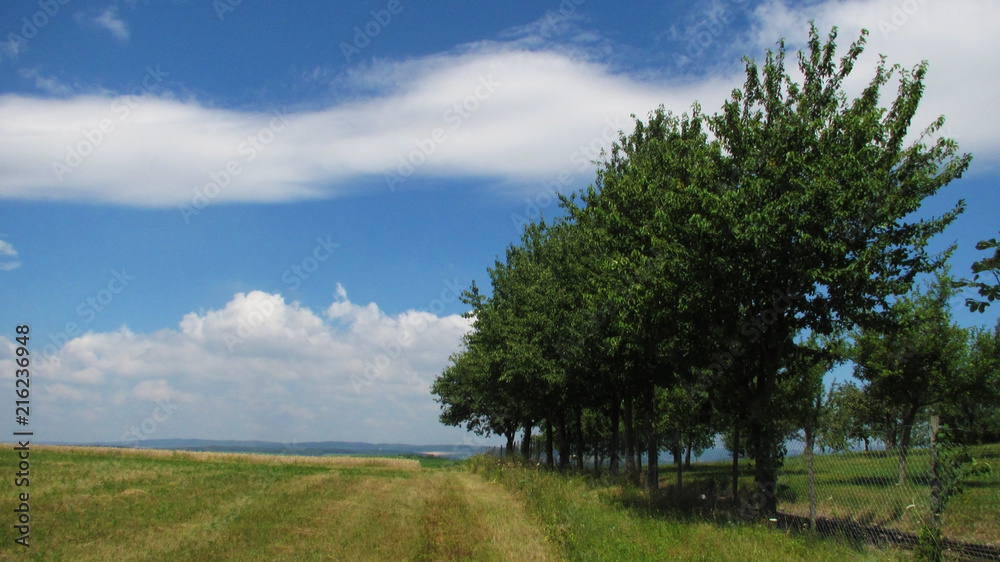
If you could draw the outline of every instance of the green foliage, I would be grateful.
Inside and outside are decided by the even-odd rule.
[[[994,443],[1000,442],[1000,321],[993,330],[975,329],[971,331],[969,349],[964,367],[967,384],[964,388],[958,388],[948,401],[939,408],[942,422],[952,428],[954,441],[961,444]]]
[[[975,249],[983,251],[994,249],[993,256],[984,258],[973,263],[971,269],[974,275],[972,280],[962,280],[955,283],[956,287],[970,287],[976,289],[979,295],[987,300],[977,300],[973,298],[966,298],[966,304],[971,312],[985,312],[986,307],[1000,297],[1000,243],[995,238],[978,242]],[[984,273],[992,274],[992,283],[986,280],[979,280]]]
[[[897,412],[901,425],[910,426],[916,421],[916,417],[924,408],[941,403],[965,390],[975,386],[964,367],[969,333],[953,322],[948,303],[954,293],[947,275],[939,275],[936,281],[923,292],[918,289],[897,299],[886,316],[890,324],[879,329],[862,329],[856,333],[852,357],[855,363],[854,375],[867,384],[866,391],[876,402]]]
[[[947,426],[941,426],[938,435],[938,484],[937,505],[931,507],[939,514],[944,512],[951,500],[965,491],[965,485],[970,478],[982,477],[992,473],[992,466],[987,462],[981,462],[974,458],[970,447],[966,444],[957,442],[953,431]]]
[[[927,244],[963,211],[962,201],[940,217],[910,220],[923,201],[963,174],[971,160],[949,139],[927,140],[943,126],[943,117],[932,122],[912,145],[904,145],[923,92],[926,62],[909,71],[881,60],[862,95],[850,100],[842,89],[865,45],[866,31],[837,60],[836,27],[823,42],[812,25],[807,49],[798,53],[799,84],[786,69],[784,43],[767,53],[762,65],[745,58],[746,80],[716,114],[704,115],[696,102],[690,113],[677,116],[660,107],[621,136],[599,168],[594,186],[562,202],[567,216],[551,224],[528,223],[521,241],[489,270],[493,294],[484,298],[473,288],[468,299],[475,322],[464,352],[434,385],[445,409],[441,421],[470,423],[470,429],[508,432],[511,419],[522,425],[526,435],[543,420],[559,428],[560,440],[600,441],[588,432],[610,428],[610,442],[630,450],[641,435],[653,460],[661,448],[739,423],[755,466],[758,488],[773,489],[786,437],[804,424],[819,425],[825,409],[820,396],[822,376],[836,356],[832,342],[807,344],[806,336],[827,337],[852,329],[879,330],[891,325],[894,298],[910,290],[916,277],[939,269],[948,254],[929,254]],[[570,424],[586,409],[607,416],[609,424]],[[881,106],[882,89],[895,78],[899,88],[888,108]],[[774,495],[762,498],[765,513],[776,510]],[[618,415],[636,404],[631,423]],[[624,428],[626,447],[617,439]]]
[[[865,392],[887,413],[886,435],[894,437],[897,427],[899,432],[899,461],[900,483],[906,482],[906,458],[914,427],[920,414],[928,407],[947,403],[964,393],[975,392],[981,382],[973,378],[966,367],[969,333],[952,321],[949,302],[954,293],[953,284],[946,274],[940,274],[934,283],[923,292],[917,290],[898,299],[891,307],[887,316],[891,324],[880,330],[864,329],[856,334],[853,352],[855,377],[866,382]]]
[[[943,547],[941,542],[942,538],[940,529],[929,525],[923,525],[918,534],[918,542],[914,554],[915,560],[926,562],[939,562],[943,560]]]
[[[867,442],[874,436],[878,435],[879,415],[880,411],[875,406],[870,396],[852,382],[836,383],[829,389],[826,401],[827,407],[823,422],[820,426],[819,441],[821,445],[835,451],[845,451],[858,442]]]

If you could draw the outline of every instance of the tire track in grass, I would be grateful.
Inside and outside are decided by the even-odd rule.
[[[421,523],[421,548],[415,560],[506,560],[527,561],[555,559],[540,530],[533,524],[520,503],[508,492],[497,485],[488,483],[464,471],[438,471],[429,483],[434,491],[426,504]]]
[[[522,502],[499,484],[486,482],[480,477],[464,470],[451,473],[462,485],[466,497],[474,500],[470,509],[478,518],[481,539],[491,547],[493,551],[501,555],[500,559],[526,561],[545,561],[558,559],[551,544],[547,541],[540,527],[527,512]]]

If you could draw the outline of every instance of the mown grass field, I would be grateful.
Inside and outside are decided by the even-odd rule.
[[[553,551],[516,499],[499,487],[490,485],[464,470],[423,470],[417,460],[304,457],[291,458],[249,455],[45,447],[31,447],[32,475],[30,488],[31,548],[14,544],[13,512],[17,490],[12,477],[3,479],[0,509],[10,520],[0,525],[0,559],[11,560],[487,560],[553,560]],[[8,446],[0,467],[13,477],[15,460]]]
[[[0,560],[556,560],[777,560],[910,559],[908,552],[880,550],[839,541],[816,539],[763,526],[708,522],[680,514],[665,514],[643,507],[642,493],[595,483],[587,477],[559,474],[480,459],[462,464],[406,459],[331,457],[292,457],[32,446],[30,549],[14,544],[13,511],[17,490],[9,477],[0,486],[0,508],[11,520],[0,525]],[[12,476],[16,460],[8,447],[0,466]]]

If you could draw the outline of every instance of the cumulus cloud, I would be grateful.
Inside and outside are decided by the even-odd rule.
[[[373,304],[353,304],[341,286],[326,317],[278,295],[255,291],[237,294],[220,309],[184,315],[177,328],[137,335],[126,328],[104,333],[87,332],[58,348],[35,343],[33,397],[40,412],[38,427],[51,439],[79,442],[119,441],[148,418],[157,421],[138,433],[143,438],[185,437],[259,439],[279,441],[342,440],[425,443],[436,440],[459,442],[465,434],[437,423],[438,408],[428,390],[471,325],[459,315],[443,316],[412,310],[390,317]],[[13,344],[0,337],[0,365],[8,375],[13,373]]]
[[[9,271],[20,267],[21,262],[17,260],[18,254],[12,245],[4,240],[0,240],[0,271]]]
[[[118,17],[116,6],[110,6],[94,18],[93,22],[111,33],[118,41],[127,41],[130,36],[130,32],[128,26],[122,19]]]

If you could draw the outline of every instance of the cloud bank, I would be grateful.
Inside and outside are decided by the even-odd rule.
[[[186,314],[176,328],[138,335],[125,327],[113,332],[83,334],[57,349],[43,349],[41,334],[35,334],[32,349],[33,364],[32,407],[36,436],[52,435],[72,442],[127,441],[140,444],[143,439],[181,437],[258,439],[289,443],[319,440],[426,443],[463,441],[464,432],[437,423],[438,407],[428,390],[470,327],[470,321],[457,315],[441,316],[415,309],[389,317],[374,303],[362,305],[351,302],[340,286],[330,308],[319,314],[277,295],[257,291],[236,294],[223,308]],[[0,336],[0,365],[7,380],[13,378],[15,343]]]

